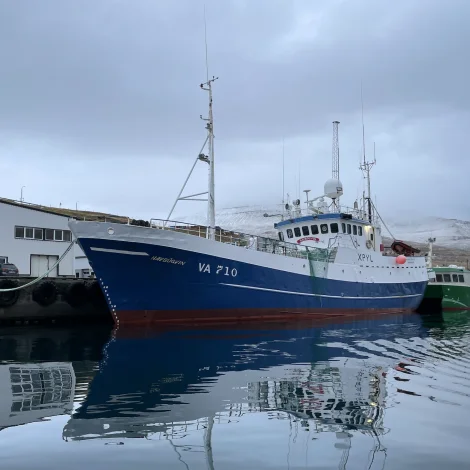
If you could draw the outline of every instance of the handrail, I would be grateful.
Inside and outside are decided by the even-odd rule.
[[[317,254],[319,259],[330,260],[329,256],[332,250],[328,249],[297,244],[259,235],[249,234],[237,231],[224,229],[217,226],[215,228],[215,241],[264,252],[304,259],[308,258],[315,259]],[[167,230],[185,233],[203,238],[206,238],[208,226],[200,224],[152,218],[150,221],[150,229]]]

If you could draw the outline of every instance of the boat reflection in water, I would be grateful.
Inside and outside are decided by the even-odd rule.
[[[398,361],[385,349],[374,348],[373,360],[367,360],[370,352],[364,345],[378,340],[391,341],[421,336],[424,332],[418,315],[384,315],[380,317],[319,322],[239,326],[222,329],[218,327],[185,328],[161,330],[117,330],[105,347],[100,369],[93,379],[86,398],[63,429],[63,438],[68,441],[91,439],[105,439],[109,443],[123,444],[127,438],[170,439],[182,438],[199,431],[206,453],[212,454],[213,446],[210,442],[219,424],[237,422],[248,415],[264,413],[270,419],[289,420],[290,425],[318,436],[321,432],[336,432],[336,446],[348,453],[353,435],[360,433],[373,437],[374,450],[380,450],[380,437],[385,431],[383,419],[387,395],[386,388],[387,373]]]

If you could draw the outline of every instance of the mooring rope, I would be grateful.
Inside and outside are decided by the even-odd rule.
[[[5,292],[9,292],[23,289],[37,283],[47,276],[50,272],[52,272],[55,268],[65,257],[72,248],[76,242],[75,240],[71,242],[71,243],[66,250],[62,255],[47,272],[35,279],[23,285],[17,287],[5,289],[0,289],[0,293]],[[0,279],[1,281],[1,276]]]

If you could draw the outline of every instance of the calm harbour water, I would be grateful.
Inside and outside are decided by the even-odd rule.
[[[444,313],[439,317],[412,315],[385,315],[372,318],[276,325],[254,325],[161,331],[123,330],[114,333],[108,328],[9,328],[0,330],[0,468],[10,469],[207,469],[421,469],[468,469],[470,465],[470,370],[470,312]]]

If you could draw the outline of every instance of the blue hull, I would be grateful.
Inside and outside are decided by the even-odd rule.
[[[122,322],[146,322],[159,320],[196,319],[284,316],[303,314],[336,314],[369,310],[394,312],[415,310],[421,302],[427,282],[419,282],[399,284],[347,282],[297,274],[216,257],[189,251],[148,244],[101,239],[81,238],[80,242],[98,278],[102,280],[102,286],[116,320]],[[112,250],[144,252],[150,256],[134,256],[116,253]],[[91,250],[92,247],[107,251]]]

